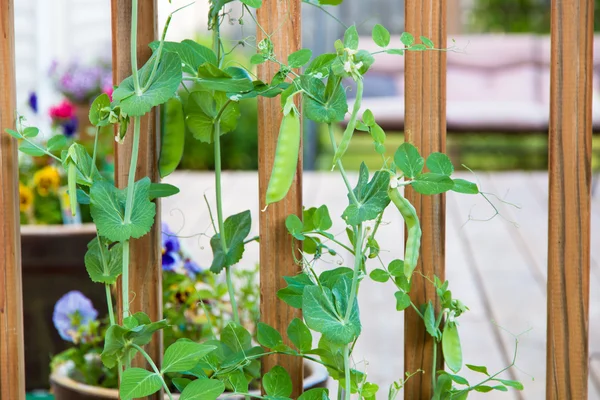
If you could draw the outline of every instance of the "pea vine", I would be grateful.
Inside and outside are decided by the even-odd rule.
[[[105,93],[94,100],[89,113],[90,122],[98,128],[92,156],[77,142],[68,148],[61,134],[50,139],[45,148],[35,144],[38,128],[26,127],[5,131],[21,141],[20,151],[35,156],[47,155],[62,163],[67,172],[70,202],[75,213],[77,203],[89,205],[98,236],[89,243],[84,261],[91,280],[105,285],[110,322],[101,359],[108,368],[119,367],[120,397],[125,400],[148,396],[163,389],[171,400],[174,396],[164,377],[169,374],[182,399],[214,400],[227,390],[233,395],[266,399],[289,399],[293,390],[291,380],[284,368],[277,366],[260,378],[259,359],[268,354],[287,354],[323,364],[339,385],[338,398],[348,400],[354,393],[362,399],[376,399],[379,386],[369,381],[366,373],[352,368],[352,352],[362,330],[358,302],[360,282],[368,276],[378,282],[395,284],[396,310],[414,309],[437,346],[441,346],[448,371],[431,371],[433,399],[465,399],[471,391],[522,389],[521,383],[489,374],[485,367],[463,364],[469,369],[485,376],[474,386],[458,373],[463,367],[462,353],[457,320],[468,308],[450,292],[447,281],[425,276],[434,287],[442,309],[436,313],[433,303],[414,304],[409,294],[419,255],[421,230],[415,209],[400,191],[407,186],[426,196],[452,191],[467,194],[480,194],[477,184],[452,177],[455,168],[445,154],[433,153],[424,158],[410,142],[397,147],[393,159],[386,159],[385,134],[371,111],[360,109],[365,76],[380,52],[402,56],[405,52],[437,50],[429,38],[421,37],[418,43],[410,33],[402,34],[397,47],[391,47],[391,33],[381,25],[374,26],[371,39],[382,49],[373,53],[359,48],[359,36],[355,26],[348,27],[342,40],[334,42],[334,52],[313,57],[310,49],[301,49],[279,61],[267,31],[251,60],[251,64],[274,63],[281,67],[269,83],[252,78],[252,72],[239,66],[224,66],[226,53],[219,29],[227,15],[225,6],[234,0],[211,0],[208,25],[214,42],[211,49],[190,40],[175,42],[164,41],[173,13],[168,18],[161,40],[150,44],[153,53],[150,59],[138,70],[137,48],[138,0],[131,0],[131,74],[114,89],[112,100]],[[180,339],[166,349],[160,366],[144,350],[154,333],[168,326],[168,320],[152,321],[145,313],[130,309],[129,279],[130,241],[144,236],[153,228],[156,212],[155,199],[176,194],[179,188],[145,178],[135,181],[139,147],[141,118],[157,106],[165,107],[182,120],[197,140],[214,145],[216,222],[211,219],[215,233],[209,241],[214,255],[210,270],[216,274],[224,272],[232,304],[234,320],[221,331],[220,337],[201,343]],[[293,239],[304,243],[299,262],[304,272],[284,279],[288,285],[277,294],[289,306],[302,309],[303,319],[292,320],[285,334],[293,346],[285,345],[282,333],[267,324],[258,323],[256,341],[239,321],[231,270],[241,259],[249,239],[251,220],[249,209],[225,218],[222,211],[221,136],[235,129],[240,114],[238,102],[259,96],[280,97],[283,116],[271,175],[266,194],[266,206],[282,200],[292,185],[298,161],[302,117],[327,125],[334,157],[332,163],[347,188],[348,205],[341,216],[347,228],[344,240],[330,233],[333,223],[326,205],[304,209],[302,217],[290,214],[285,225]],[[118,125],[116,140],[122,144],[127,134],[133,136],[127,188],[120,189],[103,178],[96,166],[96,148],[101,126]],[[376,236],[386,208],[391,204],[405,223],[408,234],[403,258],[383,265]],[[382,167],[371,174],[363,163],[354,187],[342,161],[356,130],[371,135],[375,151],[382,156]],[[337,267],[317,274],[315,267],[325,254],[335,255],[341,252],[350,253],[353,267]],[[345,85],[351,79],[356,85],[356,96],[347,126],[338,144],[333,128],[349,113]],[[159,167],[162,178],[175,170],[181,156],[173,157],[164,147],[172,138],[164,136]],[[122,323],[118,323],[110,290],[122,277]],[[302,400],[330,399],[327,389],[311,389],[298,397]],[[389,388],[388,399],[395,399],[406,380],[420,371],[410,371]],[[251,8],[260,8],[262,0],[241,0],[244,12],[254,19]],[[138,354],[146,359],[148,368],[131,367],[131,360]],[[340,0],[306,1],[317,8],[339,4]],[[265,396],[253,394],[248,388],[260,379]],[[186,91],[185,107],[177,92],[182,85]],[[313,347],[313,332],[321,335],[317,346]],[[367,267],[368,261],[377,263],[376,268]],[[295,105],[300,96],[301,110]]]

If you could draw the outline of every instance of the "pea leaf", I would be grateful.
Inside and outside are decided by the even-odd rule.
[[[505,385],[513,388],[519,390],[523,390],[524,388],[523,384],[521,382],[513,380],[499,379],[493,379]]]
[[[187,385],[181,394],[179,400],[216,400],[225,390],[225,386],[223,382],[215,379],[200,378],[193,381]]]
[[[411,183],[412,188],[419,193],[427,195],[431,195],[443,193],[454,188],[454,183],[452,179],[445,175],[438,174],[434,173],[426,173],[420,175],[414,179]]]
[[[433,42],[428,38],[423,36],[420,36],[420,39],[424,45],[428,48],[433,48],[435,47]]]
[[[151,183],[149,190],[149,200],[153,200],[157,198],[162,198],[172,196],[176,194],[180,191],[177,187],[170,184],[162,183]]]
[[[297,215],[291,213],[286,219],[285,224],[288,231],[292,236],[298,240],[304,240],[305,236],[303,235],[304,227],[303,223]]]
[[[18,139],[22,139],[23,137],[20,133],[14,130],[10,129],[5,129],[4,131],[13,137],[13,138]]]
[[[250,333],[242,326],[234,322],[230,322],[221,332],[221,342],[226,345],[229,349],[235,353],[243,351],[252,348],[252,337]]]
[[[402,260],[396,259],[391,262],[388,266],[388,270],[391,275],[395,277],[404,276],[404,263]]]
[[[241,258],[244,251],[244,241],[250,232],[251,226],[251,215],[249,210],[228,217],[224,222],[224,234],[226,239],[227,249],[227,253],[225,253],[221,242],[221,234],[217,233],[211,238],[210,242],[213,253],[213,261],[210,268],[213,273],[219,273],[222,269],[236,264]]]
[[[439,332],[435,325],[435,315],[433,306],[430,300],[427,305],[423,314],[424,318],[424,322],[427,332],[433,337],[437,339],[439,338]]]
[[[85,255],[84,261],[86,268],[91,280],[97,283],[112,284],[116,283],[118,277],[122,272],[122,244],[118,243],[109,248],[110,243],[107,239],[97,237],[91,240],[87,245],[88,249]]]
[[[400,40],[405,46],[411,46],[414,42],[414,36],[411,34],[407,32],[403,32],[401,35]]]
[[[173,377],[172,382],[176,389],[180,392],[182,392],[188,384],[192,382],[192,380],[187,378],[174,378]]]
[[[99,234],[114,242],[118,242],[134,238],[140,238],[149,232],[154,222],[157,207],[149,199],[150,178],[146,177],[134,183],[131,217],[129,221],[125,221],[125,209],[127,194],[127,189],[120,190],[110,183],[103,181],[95,182],[92,186],[90,192],[90,210]]]
[[[459,193],[468,194],[478,194],[479,192],[478,188],[476,184],[466,180],[462,179],[453,179],[454,185],[451,190]]]
[[[303,112],[305,117],[316,122],[328,123],[339,122],[343,120],[348,109],[346,94],[342,85],[338,85],[330,96],[326,96],[326,86],[321,80],[314,77],[305,75],[301,79],[301,86],[308,94],[302,95],[303,103]]]
[[[255,8],[260,8],[262,4],[262,0],[239,0],[244,4],[245,4],[250,7]]]
[[[162,381],[160,376],[156,374],[141,368],[127,368],[122,374],[119,392],[121,399],[126,400],[148,396],[158,391],[162,386]]]
[[[202,89],[236,93],[250,91],[254,89],[254,86],[251,80],[246,77],[234,77],[230,74],[220,69],[211,63],[203,63],[198,69],[197,75],[199,80],[195,81]]]
[[[329,395],[329,393],[328,389],[324,388],[315,388],[308,390],[300,395],[297,400],[329,400],[328,393]]]
[[[469,364],[465,364],[466,367],[471,370],[477,372],[484,374],[488,376],[489,376],[489,374],[487,370],[487,367],[483,366],[478,366]]]
[[[426,161],[426,165],[430,172],[442,175],[450,176],[454,171],[454,167],[451,161],[447,155],[439,152],[434,152],[429,155]]]
[[[22,133],[24,137],[29,138],[33,138],[37,137],[39,133],[39,129],[36,127],[26,127],[23,131]]]
[[[312,346],[312,341],[313,339],[310,330],[302,320],[298,318],[294,318],[290,323],[287,329],[287,334],[291,342],[302,352],[307,352],[311,350]]]
[[[319,282],[324,286],[328,288],[333,290],[333,289],[340,279],[344,279],[351,280],[353,276],[353,270],[349,268],[345,267],[340,267],[330,270],[326,270],[321,273],[319,277]]]
[[[187,340],[182,340],[180,339],[169,346],[165,352],[161,371],[162,373],[173,372],[183,372],[194,367],[200,360],[203,357],[217,348],[214,346],[206,345]]]
[[[388,281],[390,277],[390,274],[386,271],[382,269],[374,269],[369,275],[371,279],[377,282],[384,283]]]
[[[395,291],[394,295],[396,299],[396,310],[398,311],[402,311],[410,306],[411,302],[410,297],[406,292],[400,291]]]
[[[228,101],[226,94],[222,92],[198,91],[191,93],[185,106],[185,120],[188,128],[196,139],[206,143],[213,143],[213,131],[219,111],[223,108]],[[234,130],[237,125],[237,121],[240,116],[239,105],[232,101],[223,112],[220,117],[220,131],[221,135]]]
[[[280,289],[277,293],[278,298],[294,308],[302,308],[302,304],[304,287],[308,285],[315,285],[311,280],[304,272],[294,277],[284,277],[284,279],[288,285],[286,288]]]
[[[238,393],[248,393],[249,388],[249,384],[248,379],[243,371],[244,370],[239,369],[234,372],[229,374],[228,378],[231,385],[234,391]]]
[[[161,107],[161,137],[159,163],[159,169],[160,177],[163,178],[174,172],[183,157],[185,138],[185,123],[182,105],[181,101],[177,98],[173,98]]]
[[[152,107],[157,106],[165,102],[174,96],[181,82],[182,77],[181,66],[181,61],[175,53],[167,52],[162,55],[155,74],[151,82],[148,82],[156,59],[153,55],[144,66],[139,70],[140,92],[136,92],[132,75],[125,79],[113,93],[113,102],[121,106],[121,110],[129,116],[141,116],[150,111]]]
[[[305,70],[305,74],[321,74],[324,78],[324,76],[328,75],[330,66],[337,57],[337,55],[333,53],[324,53],[314,58],[313,60]]]
[[[25,141],[24,140],[19,147],[19,151],[20,151],[25,154],[35,157],[39,157],[45,155],[45,154],[44,150],[29,142]]]
[[[332,227],[332,221],[330,216],[329,211],[326,205],[322,205],[318,208],[316,208],[312,216],[312,222],[315,229],[322,231],[326,231]]]
[[[107,368],[111,368],[115,367],[126,345],[126,341],[125,334],[128,333],[128,330],[118,325],[112,325],[107,330],[105,336],[105,341],[103,350],[101,354],[101,359],[103,363]]]
[[[66,137],[62,134],[58,134],[50,138],[47,143],[47,150],[50,152],[54,152],[60,150],[66,145],[67,141]]]
[[[274,398],[290,398],[293,388],[291,379],[287,371],[282,366],[274,366],[271,370],[264,375],[262,381],[263,387],[267,395]]]
[[[345,47],[354,50],[358,50],[359,38],[359,36],[355,25],[351,25],[346,31],[345,30],[343,43]]]
[[[181,60],[183,72],[193,75],[196,75],[199,66],[207,62],[215,65],[217,64],[217,60],[216,56],[212,50],[191,40],[185,40],[180,43],[165,41],[163,45],[163,52],[172,52],[178,55]],[[148,45],[155,53],[160,44],[160,41],[154,41]]]
[[[387,193],[390,177],[387,172],[377,171],[373,176],[370,182],[367,183],[369,176],[368,168],[363,162],[360,167],[358,183],[353,191],[359,204],[355,204],[349,194],[348,196],[350,204],[344,211],[342,215],[348,225],[354,226],[365,221],[375,219],[385,208],[389,204],[390,200]]]
[[[309,62],[312,56],[312,51],[309,49],[301,49],[294,52],[288,56],[288,64],[290,68],[298,68],[303,66]]]
[[[402,171],[405,176],[409,178],[414,178],[421,173],[424,165],[424,160],[419,153],[416,147],[409,143],[406,142],[399,146],[394,156],[394,162],[398,168]]]
[[[372,33],[372,38],[375,44],[382,48],[388,46],[390,42],[390,34],[388,30],[383,26],[377,23],[373,28]]]
[[[89,119],[91,124],[95,126],[106,126],[110,124],[109,118],[110,113],[105,109],[110,107],[110,100],[109,96],[105,92],[95,99],[90,107],[89,114]]]
[[[267,324],[259,322],[257,326],[257,339],[260,344],[265,347],[269,349],[274,349],[279,345],[283,344],[283,340],[280,333],[275,329]]]
[[[76,183],[85,186],[91,187],[93,183],[104,179],[103,178],[93,163],[92,157],[88,153],[84,146],[78,143],[73,143],[68,150],[65,162],[65,168],[69,161],[71,161],[77,166],[76,177]]]

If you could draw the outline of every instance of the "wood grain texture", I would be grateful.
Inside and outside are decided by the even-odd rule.
[[[424,52],[406,52],[405,59],[405,139],[416,146],[425,158],[432,152],[445,152],[446,144],[446,52],[428,51]],[[427,196],[420,195],[410,189],[406,189],[406,197],[415,207],[421,223],[423,235],[417,271],[430,278],[436,275],[443,280],[445,275],[445,195]],[[420,369],[425,372],[414,376],[405,384],[404,399],[427,399],[432,397],[433,339],[427,334],[422,319],[412,310],[408,308],[405,312],[405,346],[404,361],[405,371],[412,373]],[[437,47],[446,47],[446,0],[405,0],[405,29],[416,37],[425,36],[431,39]],[[435,303],[437,313],[440,304],[436,300],[435,289],[427,280],[415,273],[411,293],[412,301],[418,305],[425,304],[432,299]],[[436,370],[443,368],[441,346],[438,346],[437,363]]]
[[[300,310],[292,308],[277,298],[276,292],[286,285],[282,276],[293,276],[300,272],[300,267],[295,264],[291,249],[291,238],[285,226],[285,219],[291,214],[302,216],[302,149],[301,145],[296,177],[286,198],[280,202],[270,205],[266,211],[260,213],[260,271],[261,299],[260,304],[262,321],[285,333],[292,318],[301,317]],[[258,22],[267,33],[274,33],[271,38],[276,56],[279,60],[286,60],[288,55],[301,48],[301,2],[297,0],[265,0],[257,13]],[[271,99],[260,97],[258,105],[259,163],[259,198],[260,209],[264,209],[266,191],[271,173],[282,114],[279,98]],[[302,358],[286,356],[268,356],[262,363],[263,373],[280,364],[287,370],[292,378],[294,390],[292,397],[297,398],[302,390],[303,373]],[[275,63],[265,63],[258,67],[258,79],[269,82],[279,69]],[[257,40],[262,40],[265,34],[257,28]]]
[[[547,313],[548,317],[547,336],[546,399],[587,399],[588,389],[588,370],[590,243],[591,146],[592,132],[593,15],[594,5],[592,1],[586,0],[561,1],[553,0],[551,22],[551,95],[549,141],[549,212]]]
[[[0,0],[0,58],[2,65],[0,72],[0,187],[4,188],[0,192],[0,363],[0,399],[23,400],[25,395],[24,350],[20,239],[19,228],[19,197],[17,147],[17,141],[4,132],[5,128],[15,129],[16,95],[14,32],[14,7],[13,0]]]
[[[129,279],[130,285],[131,313],[143,311],[154,321],[162,319],[162,278],[160,202],[156,199],[157,208],[155,224],[149,233],[141,238],[131,240],[130,275]],[[112,0],[113,58],[113,77],[116,85],[131,74],[130,40],[131,20],[131,0]],[[141,118],[141,129],[138,164],[136,171],[136,181],[147,175],[154,182],[159,181],[158,164],[160,134],[158,127],[157,109]],[[156,0],[144,0],[139,2],[137,45],[138,69],[152,56],[148,44],[157,38],[157,7]],[[118,187],[123,188],[127,186],[132,148],[133,122],[129,128],[124,144],[115,144],[115,179]],[[152,342],[145,349],[159,366],[162,358],[162,332],[154,334]],[[147,367],[147,362],[139,355],[134,361],[134,366]],[[121,290],[118,290],[118,306],[121,310]],[[148,398],[157,399],[162,398],[157,394]]]

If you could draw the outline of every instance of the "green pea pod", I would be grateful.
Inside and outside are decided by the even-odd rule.
[[[413,205],[399,193],[398,189],[390,187],[388,190],[388,195],[393,204],[394,204],[401,214],[405,222],[407,229],[407,238],[405,246],[404,273],[407,279],[410,281],[413,272],[417,265],[421,240],[421,230],[417,214]]]
[[[297,167],[300,149],[301,131],[300,117],[298,112],[293,107],[288,114],[284,115],[280,126],[280,130],[276,148],[274,163],[266,194],[266,204],[268,205],[282,200],[288,192],[293,182]]]
[[[335,152],[334,156],[333,165],[335,166],[339,160],[343,157],[348,148],[354,132],[356,126],[358,115],[361,105],[362,96],[363,92],[363,82],[362,77],[356,81],[357,87],[357,91],[355,101],[353,107],[352,113],[348,124],[345,130],[340,143],[338,147]]]
[[[77,171],[77,167],[74,161],[70,159],[68,167],[68,176],[67,174],[68,182],[68,187],[69,201],[72,214],[74,216],[76,215],[77,197],[76,191]]]
[[[462,367],[462,352],[460,340],[456,323],[452,322],[446,322],[442,336],[442,349],[445,361],[447,365],[454,373],[458,373]]]

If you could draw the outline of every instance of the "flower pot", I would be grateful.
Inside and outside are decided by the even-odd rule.
[[[118,400],[118,390],[114,389],[109,389],[91,386],[79,383],[68,377],[68,367],[65,363],[62,368],[59,368],[50,376],[51,388],[56,400]],[[326,369],[321,365],[317,363],[309,361],[305,361],[304,366],[305,375],[304,380],[304,390],[321,387],[326,387],[328,376]],[[229,396],[225,393],[218,399],[244,399],[240,396]],[[173,399],[178,399],[179,395],[175,394]],[[165,400],[169,399],[165,394]]]
[[[69,347],[69,343],[61,339],[52,322],[53,309],[57,300],[70,290],[79,290],[92,301],[101,316],[106,314],[106,300],[103,286],[94,283],[90,280],[84,265],[84,257],[88,244],[95,236],[95,229],[93,225],[64,225],[44,226],[24,225],[21,229],[23,292],[26,374],[26,390],[48,388],[49,364],[50,356],[58,353]]]

